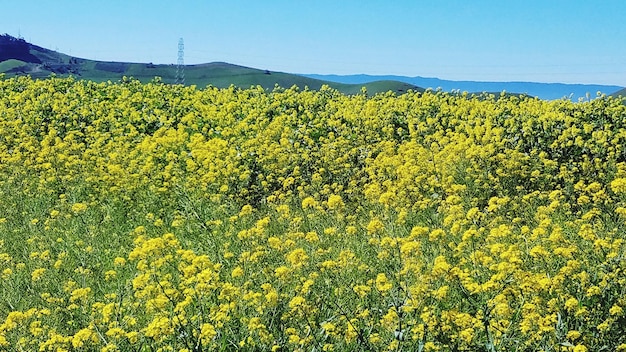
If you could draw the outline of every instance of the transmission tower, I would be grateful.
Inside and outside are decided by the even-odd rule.
[[[178,57],[177,64],[176,79],[175,83],[184,85],[185,83],[184,70],[184,43],[183,38],[180,38],[178,44]]]

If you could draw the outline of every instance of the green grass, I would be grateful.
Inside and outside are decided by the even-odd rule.
[[[266,89],[272,89],[277,85],[284,88],[296,86],[302,89],[306,87],[313,90],[319,90],[323,85],[327,85],[345,94],[358,94],[364,86],[369,94],[373,94],[390,91],[401,94],[409,90],[424,91],[420,87],[396,81],[381,81],[362,84],[345,84],[319,80],[288,73],[269,71],[220,62],[184,66],[185,85],[195,85],[199,87],[213,86],[223,88],[233,85],[243,88],[248,88],[252,86],[261,86]],[[134,78],[145,83],[152,81],[156,77],[160,77],[164,83],[176,83],[177,65],[156,65],[141,63],[118,63],[79,59],[78,74],[71,74],[77,78],[101,82],[111,81],[115,82],[121,80],[124,76]],[[43,48],[33,46],[31,53],[45,63],[59,64],[63,63],[68,64],[73,58],[67,55]],[[6,72],[16,67],[23,66],[30,63],[13,60],[8,60],[0,64],[0,73],[7,73],[7,77],[11,77],[17,74]],[[33,70],[39,65],[31,64],[25,73],[36,79],[49,77],[54,71],[43,69]],[[117,65],[124,70],[111,69]],[[55,74],[61,77],[69,76],[69,74]]]
[[[273,89],[276,85],[286,88],[297,86],[302,89],[306,87],[318,91],[323,85],[327,85],[346,94],[356,94],[360,92],[362,87],[366,87],[367,91],[373,94],[390,91],[401,93],[410,89],[420,91],[419,87],[395,81],[383,81],[364,84],[344,84],[314,79],[292,74],[255,69],[226,63],[217,62],[205,64],[184,66],[185,85],[195,85],[199,87],[214,86],[220,88],[225,88],[233,85],[243,88],[248,88],[252,86],[261,86],[266,89]],[[88,62],[83,65],[81,78],[97,81],[118,80],[123,76],[133,77],[143,82],[148,82],[159,76],[165,83],[175,83],[177,65],[165,65],[131,64],[123,74],[108,72],[95,69],[95,62]]]
[[[0,62],[0,72],[6,72],[15,68],[18,67],[26,65],[26,63],[22,61],[13,59],[12,59]]]

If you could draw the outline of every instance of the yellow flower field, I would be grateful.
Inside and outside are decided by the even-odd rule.
[[[384,351],[626,351],[626,109],[621,100],[602,96],[586,102],[544,101],[527,97],[455,94],[436,92],[345,96],[332,89],[223,89],[139,82],[128,78],[114,84],[55,78],[37,81],[21,77],[0,81],[0,348],[18,351]]]

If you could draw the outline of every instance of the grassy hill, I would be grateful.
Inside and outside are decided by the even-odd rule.
[[[622,89],[616,92],[611,94],[611,96],[616,97],[623,96],[621,97],[626,97],[626,88]]]
[[[60,76],[68,76],[100,82],[105,81],[116,81],[125,76],[148,82],[159,76],[166,83],[175,83],[177,69],[176,65],[169,65],[146,63],[106,62],[77,58],[31,44],[21,39],[3,35],[0,39],[0,72],[9,77],[20,75],[29,75],[34,78],[45,78],[53,74]],[[214,62],[200,65],[188,65],[184,66],[185,84],[202,87],[210,85],[222,88],[233,85],[245,88],[259,85],[267,89],[273,89],[276,85],[287,88],[295,85],[301,88],[307,87],[317,91],[322,85],[328,85],[346,94],[357,94],[364,86],[370,94],[390,91],[402,93],[408,90],[423,91],[420,87],[407,83],[389,80],[357,84],[338,83],[291,74],[257,69],[221,62]]]

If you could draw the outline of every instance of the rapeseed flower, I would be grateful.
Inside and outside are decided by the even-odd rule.
[[[376,278],[376,289],[383,293],[390,290],[393,286],[393,285],[388,279],[384,273],[379,273]]]
[[[155,350],[219,349],[224,340],[231,348],[325,350],[408,348],[410,341],[428,351],[449,349],[472,350],[493,346],[506,350],[623,348],[619,324],[623,316],[623,267],[626,163],[622,159],[626,152],[626,108],[619,99],[603,97],[586,102],[550,101],[514,96],[452,94],[434,91],[344,96],[326,86],[319,90],[191,87],[123,80],[119,83],[97,83],[57,78],[36,81],[20,77],[0,80],[0,226],[4,236],[0,244],[1,292],[9,310],[0,317],[0,345],[30,350],[120,350],[132,344]]]

